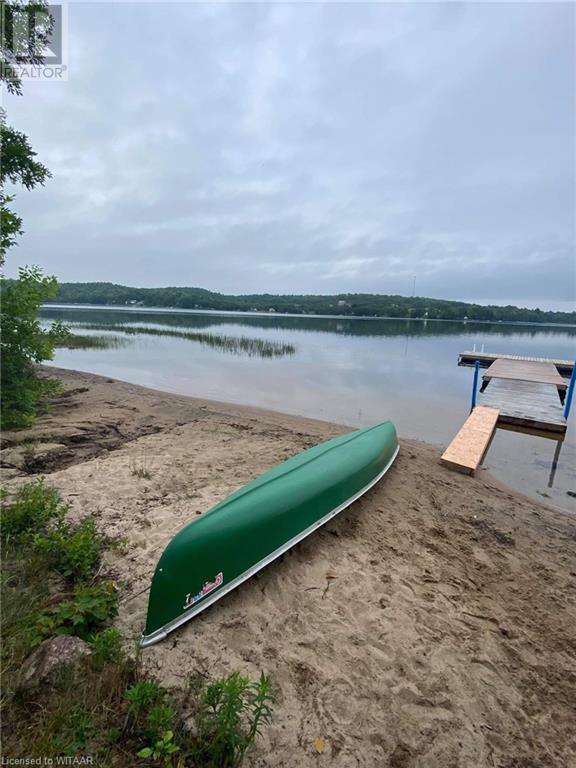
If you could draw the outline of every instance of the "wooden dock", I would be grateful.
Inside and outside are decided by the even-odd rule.
[[[504,359],[496,359],[489,367],[483,377],[483,391],[492,379],[501,379],[554,385],[560,393],[564,393],[569,383],[559,374],[555,365],[545,362],[519,361],[512,361]]]
[[[486,390],[478,395],[478,404],[499,410],[499,422],[544,432],[565,433],[567,425],[557,387],[551,384],[507,379],[492,379]]]
[[[562,376],[570,377],[574,367],[574,361],[569,360],[524,356],[511,355],[472,351],[466,351],[459,354],[458,361],[458,365],[465,366],[474,366],[476,360],[480,362],[481,367],[488,367],[497,360],[508,360],[519,361],[529,363],[547,363],[555,366],[559,374]]]
[[[471,414],[441,458],[441,462],[447,466],[472,475],[481,462],[488,448],[495,430],[499,426],[546,435],[562,441],[567,428],[567,414],[570,403],[564,409],[563,404],[568,384],[560,375],[554,362],[532,359],[508,357],[494,360],[483,377],[482,391],[476,396],[476,379],[474,385]],[[572,379],[571,391],[575,385]],[[572,397],[569,391],[568,400]]]

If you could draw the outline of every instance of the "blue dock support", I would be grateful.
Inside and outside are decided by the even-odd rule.
[[[471,402],[471,411],[476,407],[477,391],[479,373],[480,363],[478,360],[476,360],[473,381],[472,393]]]
[[[573,397],[576,379],[576,361],[572,372],[565,400],[564,416],[567,420],[571,409],[571,405]]]

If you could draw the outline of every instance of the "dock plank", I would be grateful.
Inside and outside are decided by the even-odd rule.
[[[483,377],[483,381],[489,381],[494,378],[517,380],[555,385],[560,390],[566,390],[567,386],[567,382],[558,372],[556,366],[550,363],[532,361],[512,360],[499,358],[490,365]]]
[[[481,406],[477,406],[471,413],[468,418],[443,454],[440,460],[442,464],[465,474],[472,475],[481,463],[487,451],[496,428],[500,412],[496,408]]]
[[[511,355],[496,353],[480,352],[474,351],[465,351],[459,354],[458,361],[458,365],[469,365],[473,366],[477,359],[483,367],[487,367],[497,359],[516,360],[528,362],[543,362],[551,364],[555,366],[561,375],[566,376],[570,376],[574,367],[574,360],[535,357],[529,356]]]
[[[490,408],[498,409],[500,422],[537,430],[558,432],[562,433],[566,431],[566,421],[556,385],[545,383],[530,382],[498,378],[493,378],[489,383],[485,391],[478,395],[478,404]]]

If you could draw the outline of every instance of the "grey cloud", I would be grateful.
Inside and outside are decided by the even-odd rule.
[[[574,7],[567,4],[337,4],[269,5],[241,4],[222,6],[187,4],[123,4],[70,6],[70,80],[64,84],[27,84],[24,97],[7,99],[11,121],[26,133],[55,176],[44,189],[17,195],[27,234],[8,259],[12,270],[20,263],[38,263],[64,280],[104,280],[143,285],[193,284],[224,291],[315,292],[363,291],[410,292],[415,274],[420,295],[564,306],[574,299]]]

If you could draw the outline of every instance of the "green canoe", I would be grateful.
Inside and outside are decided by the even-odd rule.
[[[351,432],[308,449],[267,472],[237,491],[182,529],[170,542],[161,556],[152,580],[145,631],[141,639],[141,646],[148,646],[163,639],[172,631],[199,613],[277,558],[351,504],[374,485],[387,471],[396,457],[399,449],[394,425],[387,421],[373,427]]]

